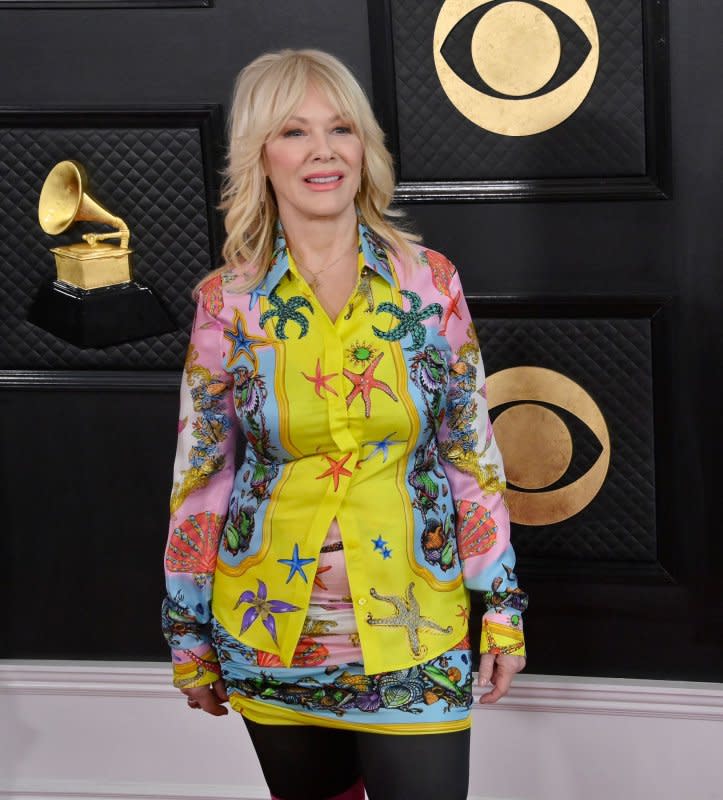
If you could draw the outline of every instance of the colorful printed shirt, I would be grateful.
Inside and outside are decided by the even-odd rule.
[[[280,227],[266,278],[251,291],[238,289],[242,273],[234,268],[213,276],[202,286],[182,381],[178,445],[171,502],[171,521],[165,561],[168,594],[163,605],[163,628],[173,653],[175,685],[189,687],[211,682],[221,672],[210,640],[212,616],[244,646],[272,654],[289,667],[302,632],[322,547],[334,519],[338,523],[365,672],[369,674],[410,667],[455,647],[467,634],[470,589],[482,591],[486,600],[481,651],[525,654],[521,614],[528,600],[517,585],[502,462],[487,411],[485,374],[478,344],[457,271],[441,253],[414,246],[415,259],[392,255],[361,221],[359,225],[359,279],[355,293],[334,322],[330,319],[292,261]],[[245,455],[235,467],[241,432],[246,441]]]

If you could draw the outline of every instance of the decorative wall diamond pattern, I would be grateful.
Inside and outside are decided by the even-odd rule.
[[[543,526],[514,525],[513,540],[518,554],[524,557],[602,561],[650,562],[656,561],[656,526],[651,322],[647,319],[484,319],[484,303],[471,301],[470,305],[478,332],[487,375],[509,367],[524,366],[542,367],[560,372],[582,386],[594,399],[605,417],[611,440],[611,461],[607,477],[600,491],[588,506],[576,515],[560,523]],[[568,476],[560,482],[565,485],[595,462],[600,448],[593,434],[564,416],[572,428],[575,451]]]
[[[587,0],[597,22],[601,50],[598,70],[592,89],[580,108],[562,125],[531,137],[507,137],[490,133],[474,125],[454,108],[439,83],[432,56],[433,33],[441,0],[391,0],[395,80],[400,149],[399,179],[405,181],[423,181],[638,176],[646,173],[644,66],[642,0],[621,0],[611,3],[600,0]],[[585,46],[585,37],[573,37],[574,22],[560,25],[564,59],[581,60],[579,48]],[[548,13],[548,4],[531,0]]]

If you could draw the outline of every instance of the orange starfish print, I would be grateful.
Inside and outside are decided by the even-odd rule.
[[[347,369],[343,369],[343,374],[352,382],[353,388],[345,400],[348,408],[357,395],[361,394],[364,402],[365,410],[365,416],[368,418],[371,412],[371,389],[376,388],[382,390],[395,401],[398,401],[395,395],[387,384],[374,378],[374,371],[385,353],[380,353],[366,368],[362,373],[354,373]]]
[[[461,293],[458,291],[455,296],[450,298],[450,301],[444,312],[441,326],[439,331],[440,335],[445,335],[447,326],[452,315],[453,314],[461,319],[461,315],[458,307],[461,297]]]
[[[320,359],[317,358],[316,370],[314,376],[310,376],[302,371],[302,375],[308,380],[314,384],[316,395],[322,399],[321,390],[322,388],[330,392],[336,396],[337,393],[331,386],[327,385],[327,381],[339,373],[331,373],[324,376],[321,372]]]
[[[332,565],[327,565],[318,568],[316,574],[314,578],[314,584],[318,587],[323,590],[328,591],[328,587],[327,587],[319,576],[324,573],[332,569]]]
[[[338,490],[340,476],[346,476],[351,477],[352,472],[344,467],[344,465],[352,455],[352,453],[348,453],[338,460],[333,459],[328,455],[324,455],[330,465],[329,469],[315,478],[318,480],[328,476],[332,477],[334,484],[334,491]]]

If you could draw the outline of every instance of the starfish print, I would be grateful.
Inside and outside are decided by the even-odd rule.
[[[314,585],[323,590],[328,591],[328,587],[327,587],[319,576],[324,573],[330,571],[332,568],[331,564],[318,568],[316,574],[314,578]]]
[[[362,373],[354,373],[345,368],[342,373],[353,383],[353,388],[345,400],[348,408],[357,395],[361,394],[364,402],[365,410],[365,416],[368,418],[371,412],[371,389],[376,388],[382,390],[395,401],[398,401],[395,395],[387,384],[374,378],[374,372],[384,354],[380,353],[366,368]]]
[[[278,600],[268,600],[266,583],[257,578],[259,586],[256,595],[250,590],[243,591],[235,605],[234,610],[243,603],[251,604],[244,614],[240,631],[241,635],[260,617],[264,626],[270,634],[274,642],[278,646],[275,621],[273,614],[301,610],[297,606]]]
[[[265,282],[262,282],[260,285],[249,291],[249,310],[252,310],[256,304],[259,298],[265,294],[266,290]]]
[[[456,615],[466,621],[469,621],[469,613],[468,609],[462,606],[461,604],[456,604],[459,610]]]
[[[374,619],[370,611],[367,616],[367,622],[371,625],[379,625],[389,627],[402,627],[406,628],[411,650],[415,658],[420,658],[426,651],[426,647],[420,646],[419,637],[419,630],[422,628],[448,634],[453,630],[452,625],[444,628],[432,620],[421,616],[418,602],[413,594],[414,582],[410,582],[404,597],[396,596],[386,596],[378,594],[374,588],[370,588],[370,593],[373,598],[392,604],[396,610],[396,614],[386,618]]]
[[[392,432],[384,437],[382,440],[371,440],[363,443],[364,446],[370,445],[374,445],[374,449],[370,455],[368,456],[366,460],[373,458],[376,453],[379,452],[383,454],[383,462],[386,462],[390,445],[405,443],[401,440],[392,440],[389,438],[397,432]]]
[[[260,346],[268,343],[265,339],[249,336],[246,330],[245,321],[237,309],[234,309],[233,327],[229,329],[224,329],[223,334],[226,339],[230,342],[232,347],[231,352],[228,358],[228,366],[231,367],[239,360],[241,356],[245,356],[251,361],[254,373],[258,367],[258,360],[254,349]]]
[[[329,469],[315,478],[318,480],[329,476],[333,477],[334,487],[334,491],[338,490],[340,476],[346,476],[351,477],[352,472],[344,467],[344,465],[353,454],[348,453],[338,460],[333,460],[330,456],[324,455],[330,465]]]
[[[371,540],[374,545],[374,550],[376,551],[378,550],[382,552],[387,545],[387,542],[380,536],[375,540]]]
[[[306,575],[303,570],[305,566],[315,561],[315,558],[308,558],[304,559],[300,558],[298,543],[295,543],[293,553],[291,559],[277,559],[278,563],[286,565],[290,567],[290,571],[286,583],[288,584],[296,573],[298,572],[306,583],[308,582]]]
[[[385,332],[373,325],[372,329],[376,336],[388,341],[400,341],[408,335],[412,336],[412,347],[405,350],[419,349],[425,344],[427,330],[421,322],[435,315],[440,319],[443,312],[442,306],[438,303],[432,303],[425,307],[421,307],[421,298],[417,293],[402,289],[401,294],[410,302],[410,309],[406,312],[398,306],[389,302],[382,302],[377,307],[377,314],[385,312],[390,314],[398,320],[399,324],[393,329]]]
[[[301,329],[298,338],[304,337],[308,333],[309,321],[296,309],[307,308],[313,315],[313,308],[310,302],[301,296],[294,296],[285,302],[277,293],[276,288],[267,296],[273,308],[266,311],[260,316],[259,325],[263,327],[269,319],[277,317],[274,330],[279,340],[288,338],[285,331],[286,326],[289,321],[295,321]]]
[[[339,373],[331,373],[323,376],[321,372],[320,360],[318,357],[317,360],[316,370],[313,377],[308,375],[302,371],[302,375],[311,382],[314,383],[315,391],[318,397],[324,399],[320,392],[322,388],[330,392],[336,396],[337,392],[331,387],[327,385],[327,381]]]
[[[461,319],[462,317],[458,307],[461,297],[461,292],[458,290],[454,297],[451,298],[444,312],[442,319],[442,323],[439,331],[440,335],[445,335],[448,323],[453,313],[457,318]]]

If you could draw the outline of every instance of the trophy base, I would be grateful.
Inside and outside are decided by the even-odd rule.
[[[79,347],[103,347],[169,332],[177,328],[150,288],[132,281],[102,288],[83,289],[58,280],[53,280],[42,286],[37,295],[28,317],[30,322]]]

